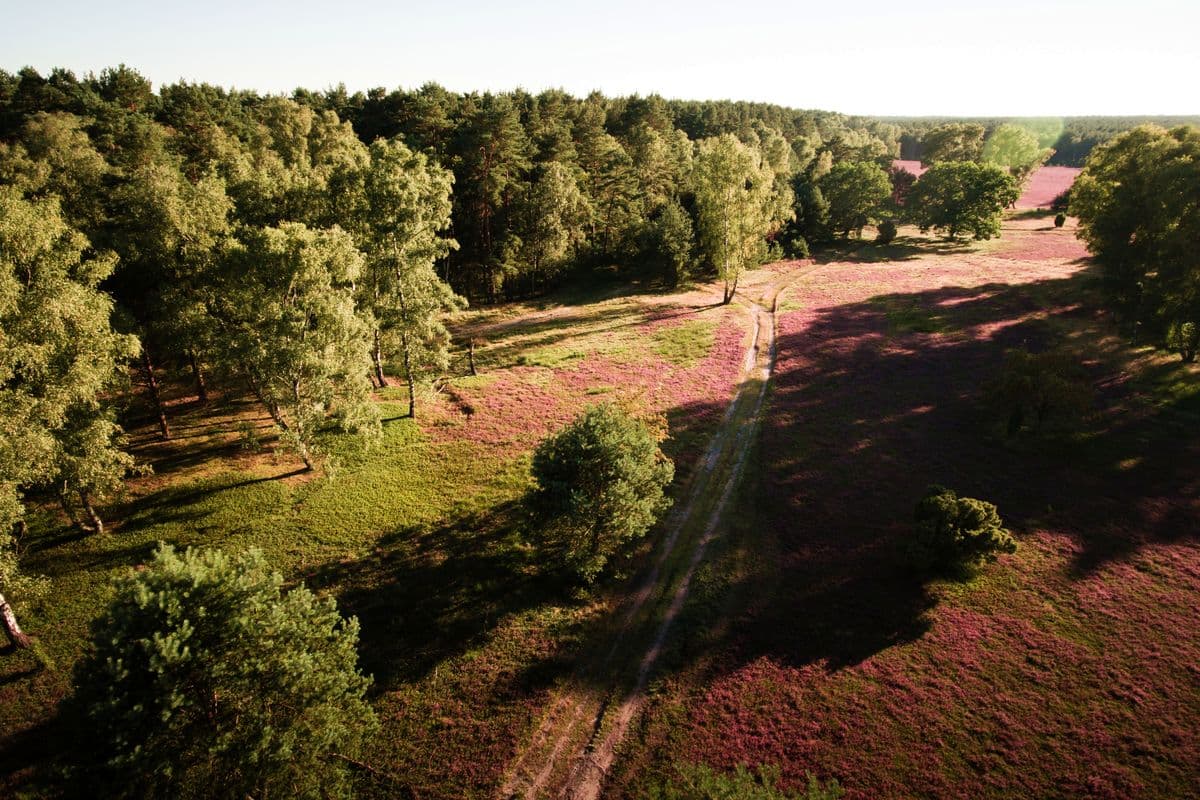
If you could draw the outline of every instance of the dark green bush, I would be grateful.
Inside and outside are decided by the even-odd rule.
[[[1054,224],[1056,228],[1061,228],[1065,225],[1066,217],[1065,213],[1058,213],[1054,218]]]
[[[534,452],[532,470],[538,486],[531,500],[548,542],[560,549],[564,563],[586,582],[592,581],[624,544],[644,535],[671,503],[663,492],[674,476],[673,464],[660,450],[656,434],[649,425],[613,404],[594,406],[560,432],[543,441]]]
[[[921,570],[953,570],[992,560],[1000,553],[1014,553],[1017,546],[1011,535],[1004,527],[994,504],[973,498],[959,497],[954,491],[935,485],[930,487],[916,506],[914,535],[909,543],[907,555],[912,565]]]
[[[897,232],[897,227],[894,221],[888,220],[879,223],[876,241],[880,244],[889,244],[896,238]]]
[[[90,790],[104,797],[229,798],[264,797],[337,798],[351,794],[345,761],[378,726],[364,695],[371,681],[356,670],[358,621],[341,618],[332,599],[319,599],[302,586],[282,594],[282,580],[255,550],[233,559],[216,550],[177,552],[163,545],[147,568],[119,581],[107,613],[93,625],[94,652],[78,667],[76,704],[89,721],[83,767]]]

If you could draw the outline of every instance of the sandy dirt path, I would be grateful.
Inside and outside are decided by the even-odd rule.
[[[789,283],[821,267],[809,263],[739,295],[738,303],[746,309],[750,334],[739,386],[692,482],[666,523],[667,534],[655,561],[620,606],[609,629],[608,643],[582,658],[571,679],[557,690],[530,741],[517,753],[498,791],[499,799],[554,797],[587,800],[598,798],[619,746],[640,709],[647,686],[668,641],[672,626],[685,605],[694,573],[703,560],[709,544],[720,534],[723,512],[739,484],[749,452],[757,434],[767,385],[775,359],[776,307],[779,294]]]

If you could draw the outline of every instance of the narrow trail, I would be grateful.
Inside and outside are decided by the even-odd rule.
[[[754,336],[745,354],[739,386],[684,496],[667,519],[666,536],[655,562],[622,603],[607,632],[611,645],[582,660],[571,678],[560,687],[528,744],[516,754],[496,795],[502,800],[553,797],[575,800],[596,800],[619,747],[640,708],[646,688],[667,643],[672,626],[685,605],[695,571],[721,528],[722,516],[741,479],[748,455],[759,429],[760,415],[775,358],[776,305],[779,294],[793,281],[821,267],[811,263],[779,277],[757,290],[753,298],[738,295],[749,314]]]

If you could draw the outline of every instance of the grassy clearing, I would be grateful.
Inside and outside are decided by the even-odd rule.
[[[654,351],[673,364],[690,368],[709,355],[714,345],[717,324],[715,320],[695,320],[676,325],[663,327],[653,331]]]
[[[172,387],[174,440],[159,443],[150,424],[131,430],[137,455],[155,465],[155,475],[135,481],[124,504],[106,510],[113,532],[103,537],[77,538],[51,507],[34,514],[23,565],[51,579],[50,594],[22,617],[55,665],[40,672],[28,652],[0,657],[0,795],[20,789],[40,796],[48,787],[27,765],[52,762],[64,737],[55,728],[55,707],[71,690],[71,670],[85,645],[90,621],[104,606],[113,578],[146,561],[159,541],[232,550],[257,546],[286,577],[338,598],[341,609],[361,619],[360,664],[376,678],[372,697],[384,725],[370,758],[383,773],[398,775],[422,797],[486,797],[552,684],[569,668],[576,643],[609,602],[573,593],[543,560],[520,501],[529,486],[528,455],[540,437],[590,404],[609,397],[633,398],[673,419],[671,449],[686,476],[694,449],[715,429],[737,370],[738,320],[720,309],[705,312],[709,341],[704,353],[690,344],[684,369],[658,353],[651,332],[689,322],[680,302],[711,307],[712,297],[642,295],[560,305],[459,315],[456,331],[478,333],[477,376],[458,374],[438,390],[420,389],[417,420],[407,419],[407,391],[401,384],[378,391],[384,437],[369,448],[358,440],[333,437],[324,442],[332,469],[328,476],[300,473],[292,457],[277,452],[269,421],[253,403],[237,399],[194,406],[183,387]],[[392,797],[406,788],[381,778],[361,787],[366,796]],[[453,369],[466,372],[465,357]]]

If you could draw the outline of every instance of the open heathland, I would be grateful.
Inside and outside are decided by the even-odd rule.
[[[1082,246],[1045,218],[1021,215],[1006,222],[999,242],[952,248],[902,236],[888,248],[864,247],[796,280],[781,300],[778,362],[754,471],[761,480],[744,488],[740,517],[731,522],[731,542],[713,575],[733,575],[737,605],[697,611],[697,639],[684,646],[674,673],[663,676],[636,743],[629,744],[610,796],[636,796],[654,773],[669,781],[681,765],[780,765],[784,787],[804,787],[806,773],[838,779],[849,797],[1178,797],[1194,791],[1200,762],[1200,635],[1194,623],[1200,613],[1200,477],[1194,432],[1200,413],[1195,370],[1148,349],[1131,347],[1116,334],[1110,317],[1088,307],[1096,282]],[[921,579],[898,556],[911,529],[913,501],[933,482],[997,503],[1020,548],[962,582]],[[1008,438],[987,393],[1008,348],[1063,349],[1077,358],[1095,391],[1092,407],[1080,425],[1041,438]],[[723,614],[733,616],[729,625],[708,625]]]

